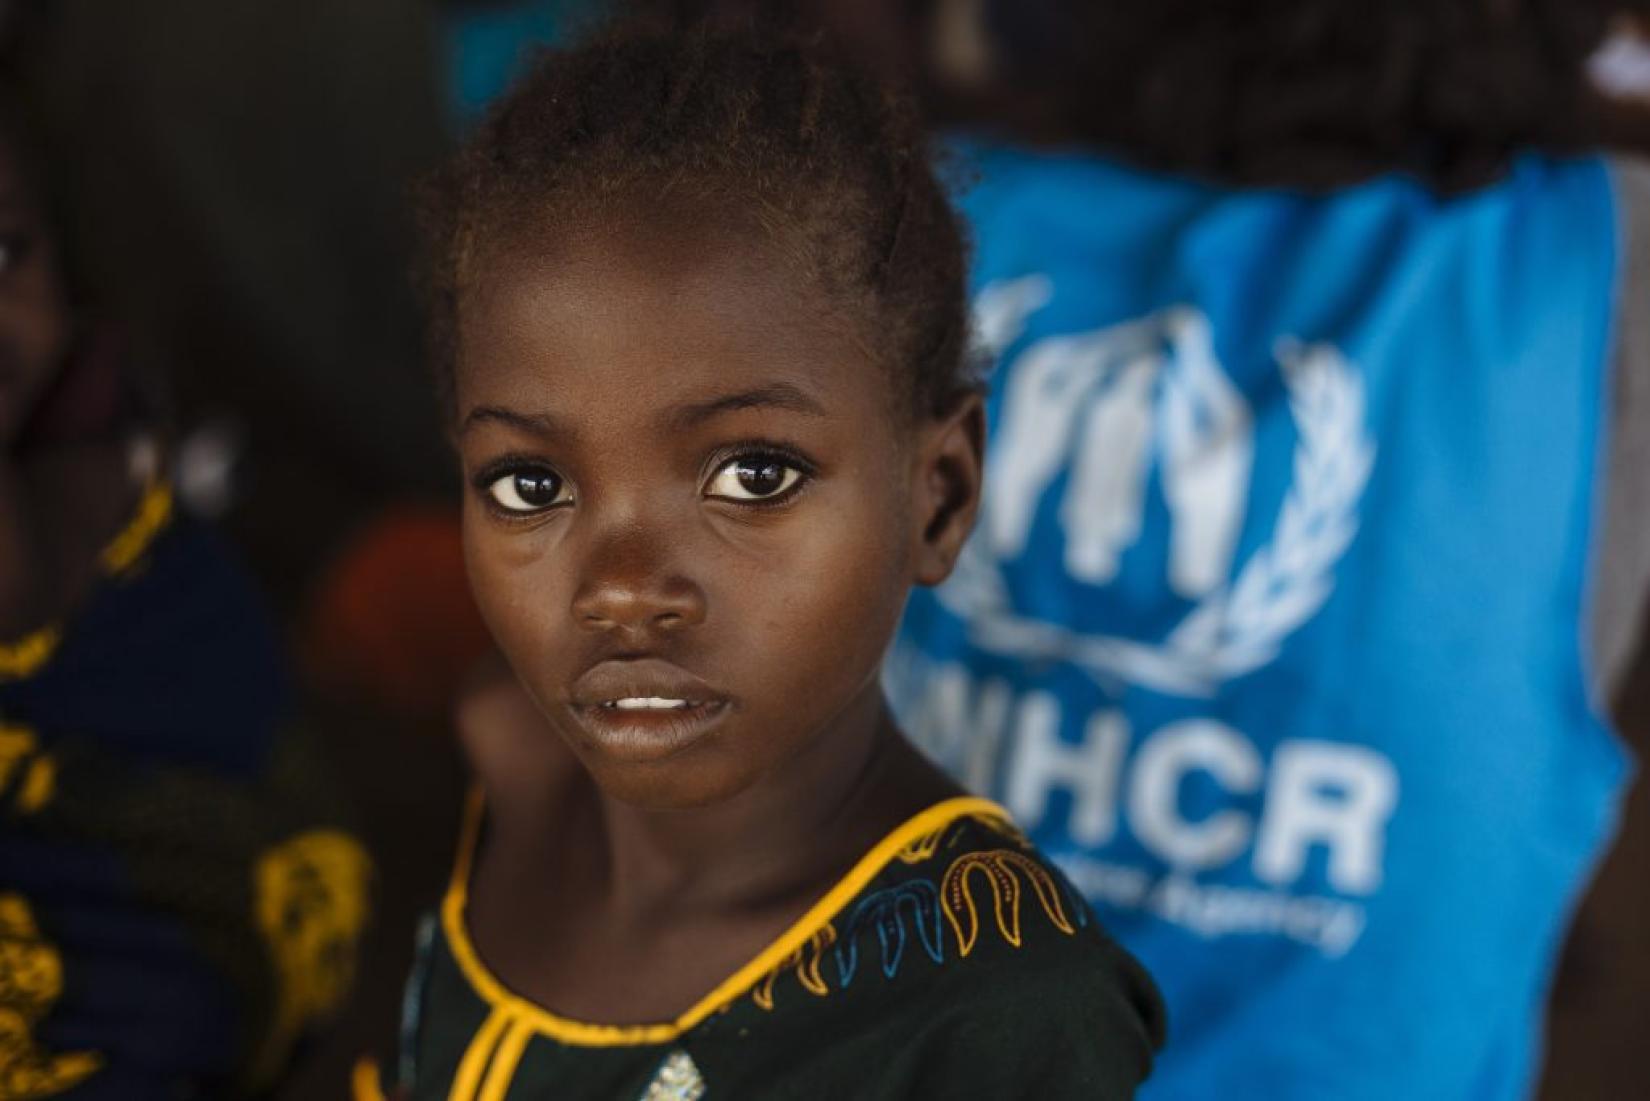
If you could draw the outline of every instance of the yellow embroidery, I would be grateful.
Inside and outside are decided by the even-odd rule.
[[[897,858],[905,864],[914,865],[930,860],[939,850],[945,838],[963,819],[957,819],[921,835],[914,839],[897,853]],[[1022,848],[1030,848],[1030,842],[1006,814],[983,810],[975,810],[963,817],[978,821],[993,831],[1011,840]]]
[[[931,858],[938,849],[943,836],[953,823],[947,823],[918,837],[898,852],[897,857],[901,862],[908,864],[918,864]]]
[[[46,627],[32,633],[15,642],[0,645],[0,680],[22,678],[32,675],[50,659],[61,640],[61,631],[55,627]]]
[[[0,725],[0,802],[14,783],[18,784],[14,802],[20,814],[30,814],[38,811],[48,803],[55,792],[56,762],[51,756],[38,753],[38,745],[35,733],[25,727]]]
[[[280,1062],[307,1021],[337,1009],[354,979],[356,949],[368,916],[367,884],[371,863],[364,849],[351,836],[335,831],[312,831],[290,839],[264,853],[254,869],[255,920],[271,951],[279,989],[275,1021],[253,1076],[259,1080]]]
[[[61,996],[63,979],[61,958],[55,948],[41,938],[29,905],[21,895],[0,893],[0,1101],[32,1101],[61,1094],[88,1078],[102,1066],[102,1059],[94,1053],[84,1052],[54,1056],[36,1045],[33,1029]]]
[[[1021,848],[1028,849],[1032,848],[1030,840],[1007,815],[979,813],[971,816],[998,834],[1008,839]]]
[[[480,960],[470,940],[465,920],[470,867],[484,815],[484,803],[478,790],[472,793],[458,857],[441,910],[442,927],[450,948],[468,984],[486,1003],[531,1022],[537,1031],[567,1045],[606,1046],[667,1043],[745,994],[782,960],[786,959],[850,902],[910,841],[942,824],[977,810],[1002,813],[1001,808],[982,799],[963,797],[945,800],[918,814],[873,846],[837,884],[775,941],[674,1021],[645,1025],[608,1025],[577,1021],[557,1015],[507,990]]]
[[[826,950],[837,941],[837,933],[833,923],[827,922],[763,977],[752,989],[752,1000],[763,1010],[772,1010],[774,1006],[773,989],[776,981],[783,972],[794,969],[803,988],[815,996],[825,996],[830,991],[820,971]]]
[[[1021,942],[1020,907],[1021,886],[1016,871],[1028,881],[1051,922],[1064,933],[1071,934],[1075,931],[1066,915],[1057,884],[1049,873],[1033,859],[1017,851],[1001,849],[968,853],[956,859],[945,874],[941,886],[941,908],[957,936],[961,957],[969,956],[977,940],[979,922],[970,884],[970,876],[976,873],[984,876],[991,889],[996,922],[1004,938],[1017,948]]]
[[[163,482],[152,485],[146,490],[134,516],[120,533],[105,546],[101,556],[101,562],[106,572],[116,574],[128,569],[148,548],[154,538],[170,519],[173,511],[173,498],[171,487]]]

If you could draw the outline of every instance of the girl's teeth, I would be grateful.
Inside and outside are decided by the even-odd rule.
[[[642,698],[624,698],[613,702],[610,706],[623,710],[653,710],[684,709],[689,706],[689,701],[678,699],[671,699],[655,697],[646,697]]]

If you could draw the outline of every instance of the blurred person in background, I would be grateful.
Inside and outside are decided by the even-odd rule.
[[[1162,982],[1175,1030],[1145,1097],[1516,1099],[1532,1092],[1544,1005],[1567,918],[1614,830],[1627,762],[1603,715],[1641,638],[1650,566],[1650,334],[1641,304],[1650,285],[1650,172],[1585,150],[1643,141],[1641,125],[1588,90],[1585,69],[1623,4],[1402,2],[1361,9],[1305,0],[1240,11],[1205,1],[1094,4],[941,2],[914,40],[951,117],[986,135],[963,148],[980,181],[963,200],[977,236],[976,314],[982,351],[995,364],[985,507],[971,555],[946,589],[915,597],[888,669],[897,705],[914,731],[968,730],[928,747],[976,788],[1004,799]]]
[[[1641,6],[1618,3],[1399,3],[1356,9],[1315,0],[1238,8],[1202,0],[1096,4],[946,0],[888,8],[803,2],[787,7],[853,38],[928,89],[938,119],[974,132],[958,152],[978,181],[962,200],[977,237],[976,317],[982,353],[995,367],[983,522],[952,583],[914,598],[887,672],[896,705],[919,740],[974,788],[1005,800],[1162,982],[1174,1029],[1147,1098],[1516,1098],[1534,1090],[1543,1009],[1568,916],[1615,829],[1628,761],[1604,715],[1642,650],[1650,560],[1650,330],[1650,172],[1592,149],[1649,149],[1643,108],[1598,94],[1646,97]],[[773,5],[693,0],[661,5],[683,17],[769,18]],[[1609,1054],[1620,1070],[1643,1077],[1632,1043]],[[1634,1027],[1624,1015],[1601,1032],[1620,1038]]]
[[[301,1040],[345,997],[367,915],[369,866],[364,850],[345,828],[296,718],[277,634],[252,586],[213,534],[178,506],[152,401],[133,370],[124,340],[85,292],[61,247],[26,114],[9,91],[0,102],[0,1099],[129,1100],[261,1096],[281,1078]]]
[[[413,244],[405,194],[412,178],[433,167],[446,147],[437,14],[434,0],[298,0],[280,4],[223,3],[219,0],[155,0],[136,5],[95,0],[14,0],[21,84],[36,103],[67,221],[64,251],[129,333],[136,359],[166,372],[179,435],[179,493],[219,517],[284,612],[301,606],[321,570],[369,515],[394,503],[448,499],[454,489],[434,407],[423,384],[420,321],[408,278]]]

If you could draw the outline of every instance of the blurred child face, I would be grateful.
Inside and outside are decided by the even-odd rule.
[[[498,266],[460,308],[456,432],[468,488],[464,524],[468,567],[482,613],[521,681],[609,795],[637,805],[680,808],[725,800],[809,753],[829,753],[832,732],[879,715],[878,663],[912,582],[943,577],[972,513],[972,485],[951,525],[933,522],[933,503],[944,496],[943,426],[910,424],[887,376],[848,326],[828,320],[817,291],[738,232],[679,217],[595,233]]]
[[[57,271],[55,254],[38,203],[12,141],[0,131],[0,448],[9,449],[14,443],[36,402],[64,361],[69,340],[69,311]]]

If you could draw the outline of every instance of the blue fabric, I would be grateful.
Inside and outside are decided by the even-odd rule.
[[[985,514],[956,577],[914,598],[888,666],[889,693],[912,735],[972,786],[1003,800],[1159,981],[1169,1005],[1170,1041],[1142,1097],[1155,1101],[1523,1097],[1531,1088],[1543,1000],[1566,916],[1611,830],[1626,759],[1589,699],[1580,644],[1616,275],[1615,202],[1601,162],[1524,157],[1498,186],[1446,201],[1399,177],[1320,197],[1216,187],[1139,172],[1091,155],[974,148],[982,180],[962,201],[977,238],[976,291],[982,338],[994,356]]]
[[[216,535],[186,516],[174,516],[130,568],[102,582],[65,626],[59,646],[42,668],[17,680],[0,680],[0,729],[29,739],[27,755],[0,760],[0,925],[11,956],[0,960],[0,1012],[18,1032],[0,1054],[0,1098],[50,1096],[86,1101],[218,1096],[244,1060],[263,1006],[239,988],[264,971],[267,948],[254,927],[252,865],[259,851],[245,840],[249,828],[233,793],[256,789],[272,765],[280,732],[292,722],[293,696],[280,639],[258,594]],[[19,776],[48,760],[55,778],[43,807],[26,809],[18,803]],[[48,1087],[62,1067],[89,1056],[99,1064],[91,1075],[70,1074]],[[214,802],[201,793],[229,793]]]
[[[251,581],[215,533],[186,517],[176,519],[151,547],[136,575],[110,581],[69,625],[59,650],[41,671],[23,680],[0,684],[0,718],[56,736],[67,732],[144,763],[205,766],[239,779],[254,777],[263,767],[282,727],[293,719],[292,687],[282,643],[267,609]]]
[[[560,44],[595,8],[597,0],[511,0],[513,2],[457,9],[448,16],[446,29],[451,115],[461,130],[472,126],[489,106],[530,63],[535,50]]]

